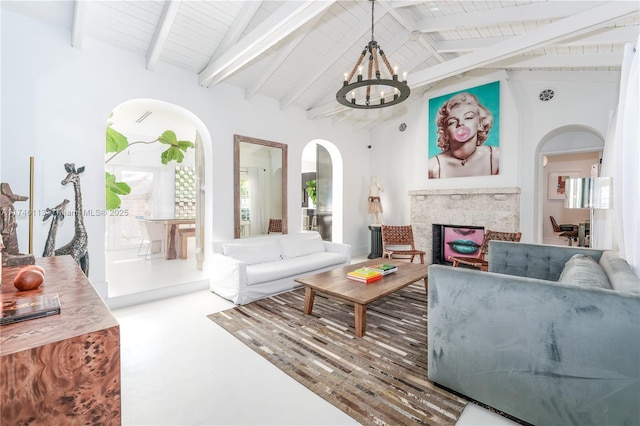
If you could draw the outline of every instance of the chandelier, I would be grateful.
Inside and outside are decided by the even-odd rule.
[[[374,39],[374,10],[375,0],[370,0],[372,5],[371,22],[371,40],[365,47],[350,74],[345,73],[344,77],[343,86],[336,94],[336,98],[339,103],[352,108],[365,109],[381,108],[395,105],[407,99],[410,94],[410,89],[407,83],[405,71],[402,82],[398,80],[397,67],[393,69],[381,47]],[[382,78],[379,66],[379,57],[387,68],[390,78]],[[368,51],[369,57],[367,79],[363,80],[363,61]],[[351,83],[357,70],[358,72],[357,78]],[[387,93],[384,89],[390,89]]]

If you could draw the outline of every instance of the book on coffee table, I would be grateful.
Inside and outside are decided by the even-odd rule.
[[[347,272],[347,278],[358,281],[368,283],[378,280],[382,278],[383,274],[382,272],[373,270],[366,267],[362,268],[359,268],[353,271]]]
[[[384,275],[388,275],[389,274],[397,271],[398,267],[392,264],[380,263],[381,264],[377,264],[371,265],[367,267],[368,269],[380,272]]]
[[[21,295],[19,294],[10,296],[2,295],[2,304],[0,320],[0,325],[6,325],[28,320],[59,314],[60,312],[60,301],[57,293],[53,295],[44,295],[40,294],[32,295]]]

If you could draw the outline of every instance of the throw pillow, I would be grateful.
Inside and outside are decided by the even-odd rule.
[[[626,260],[620,257],[618,252],[609,251],[605,251],[602,255],[599,262],[605,272],[609,278],[611,286],[613,290],[622,291],[632,293],[640,294],[640,279],[636,276]]]
[[[579,254],[575,254],[569,261],[567,261],[558,281],[583,287],[611,289],[609,281],[603,269],[591,256]]]
[[[324,252],[325,248],[320,235],[315,235],[308,237],[306,236],[280,239],[280,244],[282,248],[282,255],[284,259],[298,257],[320,252]]]
[[[280,246],[277,241],[267,241],[259,243],[241,243],[223,244],[223,254],[246,263],[250,265],[253,264],[263,263],[281,260],[281,251]]]

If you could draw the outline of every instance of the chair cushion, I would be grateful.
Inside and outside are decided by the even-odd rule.
[[[236,243],[224,244],[222,248],[224,256],[225,255],[244,262],[250,265],[281,260],[281,248],[277,240],[266,240],[261,242],[245,243],[240,242]]]
[[[600,288],[611,289],[611,286],[604,270],[593,257],[581,254],[575,254],[567,261],[558,281],[567,284],[571,284],[583,287]]]

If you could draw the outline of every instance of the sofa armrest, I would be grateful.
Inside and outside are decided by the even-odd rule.
[[[428,315],[428,377],[432,381],[533,424],[630,424],[640,418],[638,399],[640,392],[640,296],[606,289],[586,288],[555,282],[431,264],[429,268]]]
[[[567,246],[559,246],[500,241],[489,241],[489,271],[503,274],[547,280],[557,281],[567,261],[576,253],[592,256],[598,262],[604,250]]]
[[[330,252],[341,254],[347,256],[347,263],[351,262],[351,246],[347,244],[332,242],[326,241],[322,241],[325,247],[325,251]]]
[[[235,301],[242,287],[246,286],[247,280],[247,275],[246,271],[247,263],[218,253],[213,253],[211,259],[211,269],[210,289],[220,295],[228,299]]]

